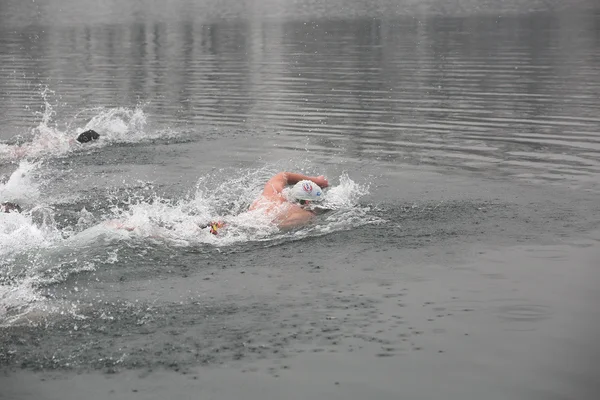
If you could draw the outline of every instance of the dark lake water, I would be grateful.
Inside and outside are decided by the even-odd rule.
[[[355,0],[185,1],[5,1],[0,3],[0,200],[20,203],[24,213],[0,214],[0,371],[0,393],[12,398],[80,398],[83,386],[92,398],[136,396],[135,390],[157,398],[212,395],[217,398],[593,399],[598,390],[597,358],[600,240],[600,9],[595,1]],[[282,169],[328,176],[332,184],[327,200],[333,211],[320,215],[313,225],[286,233],[244,212],[270,176]],[[232,227],[217,237],[198,227],[215,218],[227,219]],[[72,139],[86,129],[96,129],[102,137],[92,144],[78,145]],[[136,228],[130,232],[114,228],[118,223]]]

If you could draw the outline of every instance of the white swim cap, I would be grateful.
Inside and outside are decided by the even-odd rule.
[[[324,198],[322,189],[316,184],[309,180],[302,180],[295,184],[290,191],[291,198],[297,200],[316,201],[320,201]]]

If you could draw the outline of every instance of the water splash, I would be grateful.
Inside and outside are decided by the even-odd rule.
[[[42,304],[44,298],[34,290],[34,284],[35,278],[28,277],[12,285],[0,284],[0,326],[7,326],[13,324],[15,321],[29,313],[31,304]]]
[[[141,142],[158,138],[170,138],[176,134],[168,130],[152,132],[147,132],[147,115],[143,112],[144,105],[140,104],[132,108],[121,107],[113,108],[98,108],[82,109],[68,121],[59,124],[57,113],[48,98],[55,93],[45,87],[40,94],[43,100],[42,110],[34,113],[39,122],[37,126],[31,129],[30,135],[31,139],[25,142],[20,138],[13,139],[10,143],[0,143],[0,160],[12,161],[26,159],[37,159],[45,157],[62,157],[74,152],[92,148],[99,148],[116,142],[124,143]],[[89,129],[96,130],[100,135],[100,140],[91,143],[83,144],[76,141],[77,135]],[[81,127],[81,120],[85,115],[88,121]]]
[[[8,264],[11,260],[10,254],[18,254],[30,250],[53,246],[52,245],[58,240],[62,239],[61,232],[57,230],[51,214],[43,220],[42,224],[37,224],[34,219],[39,209],[35,209],[30,212],[19,213],[15,212],[0,214],[0,255],[4,259],[0,262],[0,266]]]
[[[40,197],[39,187],[36,181],[35,176],[36,170],[40,167],[41,163],[36,163],[25,161],[19,163],[17,168],[3,184],[0,180],[0,202],[4,202],[9,201],[19,203],[33,203]]]
[[[356,206],[361,198],[369,194],[369,184],[364,184],[362,185],[355,182],[344,172],[339,178],[339,184],[331,188],[327,191],[326,196],[321,205],[324,208],[335,210],[352,208]]]
[[[235,252],[242,244],[259,243],[269,246],[284,242],[346,230],[382,221],[371,213],[371,206],[359,203],[368,192],[368,185],[355,182],[346,174],[342,174],[332,186],[326,190],[326,199],[322,205],[330,210],[317,216],[314,222],[302,228],[289,231],[280,230],[269,215],[259,210],[248,211],[248,207],[261,192],[265,183],[276,171],[273,165],[262,168],[217,170],[201,177],[189,192],[179,198],[167,198],[159,196],[151,184],[137,185],[123,192],[109,194],[102,207],[91,212],[84,208],[74,214],[68,226],[55,224],[56,214],[51,206],[40,204],[22,213],[0,214],[0,323],[15,323],[26,320],[28,313],[47,315],[55,310],[56,302],[39,295],[39,288],[65,281],[71,277],[84,271],[96,271],[98,267],[107,268],[119,260],[115,252],[126,242],[126,247],[140,249],[159,246],[170,247],[199,247],[207,250],[229,248]],[[22,162],[19,169],[1,189],[10,188],[16,199],[23,199],[35,186],[35,180],[26,181],[26,176],[32,174],[37,164]],[[225,221],[226,225],[217,235],[211,234],[207,224],[214,220]]]
[[[47,247],[62,237],[60,232],[56,227],[53,210],[39,202],[41,196],[36,177],[37,170],[41,166],[41,162],[33,163],[23,160],[5,183],[0,183],[0,202],[10,201],[19,204],[25,211],[21,213],[14,212],[8,213],[0,213],[0,254],[3,258],[0,262],[0,266],[5,265],[9,259],[10,254],[22,252],[26,250]]]
[[[161,137],[162,133],[150,134],[146,133],[147,117],[143,110],[143,106],[139,105],[132,109],[124,107],[112,108],[97,108],[87,111],[94,111],[95,114],[84,127],[77,130],[77,135],[82,132],[92,128],[102,135],[99,144],[106,143],[122,142],[126,143],[139,142],[145,140]]]
[[[178,246],[190,246],[206,244],[221,247],[244,242],[275,240],[285,238],[297,238],[315,234],[323,234],[352,228],[366,224],[381,222],[377,217],[369,215],[370,207],[359,205],[359,200],[369,193],[368,186],[356,183],[346,173],[339,176],[339,183],[326,191],[326,199],[320,206],[330,211],[317,217],[315,222],[300,230],[281,231],[274,222],[272,216],[260,210],[248,211],[248,207],[261,192],[265,183],[273,173],[267,168],[262,169],[237,171],[233,173],[234,177],[224,178],[226,171],[217,171],[201,178],[192,194],[181,200],[164,199],[157,196],[147,199],[131,202],[131,206],[126,209],[116,208],[116,218],[101,225],[120,232],[127,232],[128,237],[142,237],[159,240]],[[212,221],[223,221],[227,226],[216,236],[211,234],[207,225]]]
[[[60,232],[56,227],[51,213],[48,218],[43,218],[41,223],[35,222],[36,216],[42,210],[35,208],[30,211],[6,213],[0,213],[0,321],[10,316],[14,317],[24,312],[30,304],[41,302],[42,298],[35,290],[35,285],[39,280],[40,271],[47,265],[42,250],[52,248],[63,239]]]
[[[13,145],[3,145],[0,149],[0,155],[9,160],[17,160],[27,158],[34,158],[46,154],[63,154],[69,151],[71,144],[68,136],[57,128],[54,120],[56,113],[48,98],[56,94],[47,87],[43,87],[40,93],[43,102],[42,111],[35,111],[34,115],[39,121],[38,125],[31,129],[31,141],[19,144],[18,142]]]
[[[40,204],[40,193],[36,175],[41,163],[35,162],[21,161],[16,169],[5,182],[0,183],[0,202],[8,201],[17,203],[23,207],[23,212],[0,213],[0,320],[9,315],[14,316],[19,315],[29,304],[38,302],[42,299],[36,292],[33,286],[37,279],[36,268],[42,264],[41,257],[36,253],[43,249],[50,248],[62,240],[62,234],[56,227],[53,210]]]

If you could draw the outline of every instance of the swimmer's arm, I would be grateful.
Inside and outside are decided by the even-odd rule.
[[[323,175],[314,177],[315,176],[309,176],[297,173],[287,172],[281,172],[271,178],[267,183],[263,192],[263,195],[269,196],[277,193],[281,193],[284,188],[288,185],[293,185],[300,181],[305,180],[311,180],[322,188],[326,188],[328,185],[328,181]]]
[[[135,227],[129,226],[117,220],[111,220],[104,223],[108,227],[116,229],[120,229],[124,230],[131,231],[135,230]]]
[[[288,185],[293,185],[300,181],[305,180],[310,180],[318,185],[322,188],[328,187],[328,182],[323,175],[317,176],[309,176],[301,174],[288,172],[282,172],[286,177]]]

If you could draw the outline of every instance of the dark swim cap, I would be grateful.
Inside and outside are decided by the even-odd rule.
[[[0,204],[0,212],[9,213],[13,211],[19,212],[19,214],[22,210],[20,206],[18,204],[10,202],[5,202]]]
[[[95,140],[99,139],[100,136],[96,131],[92,130],[87,130],[79,135],[76,140],[81,143],[86,143]]]

